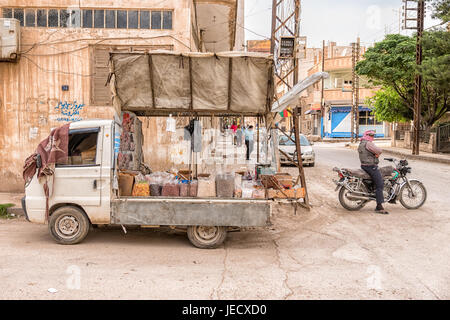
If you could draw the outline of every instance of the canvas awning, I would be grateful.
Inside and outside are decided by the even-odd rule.
[[[118,111],[131,111],[141,116],[150,115],[166,115],[173,113],[208,115],[216,114],[221,115],[261,115],[270,112],[273,93],[272,85],[273,81],[273,61],[271,56],[267,54],[244,52],[200,53],[196,52],[180,53],[168,51],[153,51],[146,53],[119,53],[111,52],[110,57],[110,66],[111,70],[110,81],[114,105]]]

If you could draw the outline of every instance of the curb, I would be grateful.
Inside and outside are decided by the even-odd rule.
[[[431,156],[415,155],[409,154],[393,150],[387,149],[382,148],[383,153],[398,156],[405,159],[418,160],[426,161],[431,162],[447,164],[450,164],[450,159],[430,157]],[[357,146],[351,145],[347,145],[346,148],[349,148],[355,150],[357,149]]]
[[[447,164],[450,164],[450,159],[440,158],[431,157],[427,156],[416,155],[408,154],[400,152],[393,150],[386,149],[382,149],[384,153],[389,154],[400,156],[403,158],[415,160],[420,160],[432,162]]]

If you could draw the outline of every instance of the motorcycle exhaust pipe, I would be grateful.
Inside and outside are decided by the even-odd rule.
[[[352,201],[363,200],[368,200],[366,201],[373,200],[374,200],[374,198],[366,196],[358,195],[354,194],[350,194],[346,196],[348,197],[347,198]]]

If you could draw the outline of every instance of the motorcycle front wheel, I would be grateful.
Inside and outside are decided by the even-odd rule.
[[[348,198],[349,193],[351,192],[344,187],[341,187],[339,191],[339,201],[342,206],[346,209],[350,211],[355,211],[359,210],[364,207],[364,205],[369,201],[365,200],[352,200]],[[366,190],[358,190],[356,191],[362,192],[366,192]]]
[[[419,181],[412,180],[414,181],[410,181],[411,189],[406,182],[402,187],[399,192],[399,200],[402,205],[407,209],[417,209],[421,207],[425,202],[427,197],[427,193],[425,188],[423,184]]]

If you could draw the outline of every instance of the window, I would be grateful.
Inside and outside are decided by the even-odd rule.
[[[94,28],[104,28],[104,10],[94,10]]]
[[[70,16],[70,12],[66,12],[68,11],[65,9],[61,9],[59,10],[60,16],[60,27],[66,28],[67,27],[68,27]]]
[[[13,14],[12,13],[12,9],[10,8],[3,8],[2,10],[3,14],[3,18],[12,18]]]
[[[117,28],[127,28],[127,11],[123,10],[117,10]]]
[[[105,10],[105,27],[108,28],[116,28],[116,11],[114,10]]]
[[[67,10],[70,14],[70,22],[69,27],[76,28],[82,27],[81,26],[81,12],[79,9],[75,9],[71,10]]]
[[[360,111],[359,114],[359,124],[362,125],[380,125],[383,123],[375,120],[375,116],[371,114],[373,112],[371,111]]]
[[[128,28],[131,29],[137,29],[138,27],[138,11],[128,11]]]
[[[77,129],[69,131],[68,156],[67,162],[65,165],[96,165],[96,158],[98,133],[99,129],[95,128],[96,129]]]
[[[14,18],[20,21],[20,26],[24,26],[24,13],[23,9],[14,9]]]
[[[37,12],[37,26],[40,27],[47,27],[47,10],[45,9],[38,9]]]
[[[49,9],[48,12],[48,27],[58,27],[58,10],[54,9]]]
[[[172,29],[172,11],[164,11],[163,14],[163,29]]]
[[[26,9],[25,12],[25,19],[26,21],[25,26],[30,27],[35,27],[36,23],[36,11],[33,9]]]
[[[83,17],[83,28],[92,28],[93,26],[93,17],[92,10],[84,10],[82,11]]]
[[[20,21],[20,26],[33,27],[48,27],[53,28],[57,27],[66,28],[70,27],[73,28],[94,28],[145,29],[168,30],[173,28],[173,11],[169,10],[162,11],[162,10],[153,11],[147,10],[126,10],[82,9],[84,10],[67,8],[52,9],[40,8],[35,9],[9,8],[1,8],[3,18],[14,18]]]
[[[140,28],[143,29],[149,29],[150,27],[150,15],[149,11],[140,11]]]
[[[161,15],[161,11],[152,11],[151,14],[151,29],[161,29],[161,22],[162,18]]]

